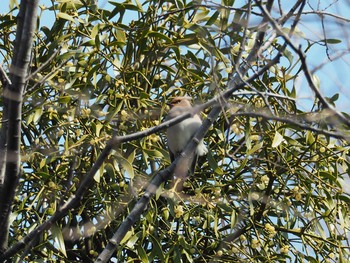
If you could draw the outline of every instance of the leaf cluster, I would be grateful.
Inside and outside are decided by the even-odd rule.
[[[337,262],[349,257],[349,194],[344,187],[349,169],[347,141],[332,137],[322,131],[345,131],[344,126],[315,99],[307,112],[298,106],[296,80],[303,70],[300,60],[290,48],[284,49],[283,37],[274,37],[271,28],[266,25],[250,25],[250,17],[263,18],[257,4],[239,6],[232,0],[224,0],[221,4],[192,1],[140,1],[111,2],[105,9],[89,1],[60,1],[42,9],[34,42],[32,62],[23,104],[21,150],[23,172],[13,210],[13,222],[10,234],[10,246],[48,219],[73,195],[110,138],[116,135],[122,136],[153,127],[162,122],[167,110],[166,102],[171,96],[186,95],[194,97],[196,103],[204,102],[223,92],[239,68],[249,66],[241,78],[245,79],[262,69],[277,55],[281,55],[283,63],[276,64],[223,103],[221,116],[207,134],[205,140],[210,152],[199,160],[196,174],[185,182],[183,192],[176,192],[169,182],[162,185],[140,219],[126,235],[113,257],[121,262],[204,262],[219,260],[226,262]],[[92,262],[103,249],[142,193],[155,173],[169,165],[165,135],[160,133],[122,144],[114,149],[94,176],[94,183],[81,199],[79,206],[72,210],[49,231],[41,233],[29,246],[24,257],[27,262],[56,260]],[[11,13],[1,17],[1,33],[0,50],[6,70],[10,62],[16,23]],[[272,44],[251,62],[246,63],[257,44]],[[46,13],[56,17],[51,25],[42,25]],[[258,38],[264,29],[268,32],[259,43]],[[284,122],[286,116],[297,123]],[[22,258],[20,251],[13,262]],[[203,118],[209,113],[208,109],[203,112]],[[334,96],[330,100],[334,103],[338,97]]]

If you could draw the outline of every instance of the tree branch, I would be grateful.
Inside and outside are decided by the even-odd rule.
[[[269,113],[260,110],[258,111],[253,110],[249,110],[249,107],[241,111],[231,114],[234,116],[241,116],[260,117],[269,120],[274,120],[292,125],[299,127],[305,130],[309,130],[317,133],[322,134],[333,137],[339,139],[343,139],[349,142],[350,140],[350,134],[348,135],[343,133],[335,132],[328,131],[320,128],[313,127],[305,123],[313,123],[307,117],[301,118],[303,117],[293,115],[291,116],[275,116]],[[320,120],[319,116],[317,119]]]
[[[314,10],[312,11],[305,11],[301,13],[306,15],[311,14],[321,16],[329,16],[338,20],[340,20],[348,23],[349,21],[350,23],[350,19],[342,16],[336,15],[337,14],[321,11]]]
[[[0,64],[0,80],[4,88],[7,86],[12,84],[10,79],[7,74],[4,70],[2,66]]]
[[[40,225],[29,233],[21,240],[15,244],[9,249],[0,255],[0,261],[2,261],[9,258],[22,249],[38,235],[44,231],[49,229],[55,222],[65,216],[69,211],[71,209],[77,206],[90,186],[93,181],[93,178],[95,174],[102,165],[104,161],[108,156],[112,149],[116,147],[120,144],[142,138],[151,134],[158,132],[178,123],[191,116],[197,112],[195,111],[191,112],[188,112],[182,115],[168,121],[164,122],[160,125],[143,131],[128,135],[124,136],[116,136],[111,139],[107,142],[106,146],[101,153],[91,169],[84,179],[81,183],[75,194],[60,207],[56,211],[54,215],[49,219]],[[176,163],[168,169],[174,169]],[[148,200],[147,196],[141,201]],[[161,177],[164,178],[163,174]],[[197,110],[199,109],[195,107]],[[166,179],[162,179],[163,181]]]
[[[307,64],[306,61],[306,57],[304,53],[301,49],[301,47],[296,47],[288,35],[284,33],[282,29],[278,24],[272,17],[268,10],[262,5],[261,5],[260,1],[257,1],[258,4],[261,10],[268,19],[270,23],[280,36],[282,36],[284,39],[292,49],[296,52],[300,59],[302,67],[304,73],[308,83],[311,89],[315,94],[318,99],[324,107],[332,111],[337,118],[339,118],[342,122],[348,126],[350,126],[350,120],[347,118],[341,113],[334,108],[326,99],[322,94],[321,92],[316,86],[313,80]]]
[[[7,114],[8,123],[6,134],[6,158],[6,166],[3,184],[0,189],[0,197],[1,201],[0,210],[0,252],[4,251],[7,246],[9,223],[9,218],[11,213],[11,209],[20,175],[20,148],[21,128],[22,106],[22,98],[26,85],[26,78],[28,71],[30,61],[34,31],[36,30],[36,25],[38,4],[39,0],[22,0],[20,6],[14,51],[14,57],[10,69],[10,73],[11,84],[6,86],[4,90],[4,95],[8,109],[3,109]],[[0,170],[5,170],[1,166]],[[2,130],[2,134],[6,133]],[[0,164],[5,165],[5,162]]]
[[[31,79],[32,78],[44,68],[53,60],[61,49],[60,46],[59,48],[55,50],[47,60],[43,63],[33,72],[28,76],[27,77],[26,79],[27,81]]]

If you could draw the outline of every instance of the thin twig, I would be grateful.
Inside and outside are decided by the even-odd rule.
[[[301,13],[306,15],[311,14],[318,15],[329,16],[335,18],[339,20],[341,20],[345,22],[350,22],[350,19],[348,18],[337,15],[336,14],[327,12],[314,10],[315,11],[305,11]]]
[[[259,111],[254,110],[250,110],[246,108],[244,108],[244,110],[234,113],[230,115],[236,116],[240,116],[259,117],[263,118],[267,120],[273,120],[292,125],[299,127],[302,129],[307,130],[313,131],[319,134],[323,134],[329,136],[339,139],[343,139],[349,142],[350,142],[350,134],[348,135],[342,133],[329,131],[322,128],[317,128],[307,124],[308,123],[312,123],[307,117],[297,116],[294,115],[276,116],[265,112],[260,109]]]
[[[304,53],[301,49],[300,47],[296,47],[293,43],[289,36],[282,31],[282,29],[272,17],[270,13],[267,11],[265,7],[260,4],[259,5],[259,6],[262,11],[269,20],[270,23],[280,36],[282,36],[284,39],[288,44],[298,55],[300,59],[303,71],[310,87],[312,89],[316,96],[324,107],[331,110],[334,114],[336,116],[345,124],[350,127],[350,120],[343,115],[343,114],[336,110],[334,106],[329,103],[326,99],[321,93],[321,92],[316,86],[314,82],[311,74],[309,70],[308,66],[306,62],[306,57]],[[257,1],[258,4],[261,1]]]
[[[0,66],[0,81],[2,82],[3,86],[4,87],[5,87],[12,84],[12,83],[6,72],[4,70],[1,64]]]
[[[26,78],[26,81],[30,80],[32,78],[39,72],[44,68],[54,59],[57,54],[61,49],[59,48],[55,51],[54,51],[52,55],[39,67]]]
[[[58,65],[55,70],[52,71],[41,79],[42,80],[37,81],[34,85],[29,88],[31,89],[28,89],[27,93],[32,92],[34,91],[37,86],[43,83],[54,74],[64,66],[62,65],[64,65],[72,58],[69,58],[65,60]],[[34,76],[33,73],[32,76]]]

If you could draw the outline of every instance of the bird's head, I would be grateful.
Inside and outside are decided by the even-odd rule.
[[[167,104],[171,107],[169,108],[178,107],[191,107],[191,102],[190,102],[192,99],[193,98],[186,96],[182,97],[175,97]]]

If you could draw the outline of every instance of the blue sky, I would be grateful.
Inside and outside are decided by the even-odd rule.
[[[315,72],[320,79],[322,93],[327,96],[331,96],[335,93],[339,93],[340,95],[337,107],[341,110],[349,113],[350,92],[347,86],[350,84],[350,56],[348,51],[346,55],[336,60],[330,61],[327,56],[326,47],[316,44],[310,50],[307,55],[307,60],[309,63],[311,70],[325,63],[325,65]],[[330,57],[334,56],[339,53],[350,49],[350,31],[349,22],[346,24],[342,24],[341,20],[336,19],[328,15],[324,16],[324,29],[323,31],[321,16],[309,14],[304,16],[304,18],[299,29],[304,32],[307,38],[314,40],[324,39],[324,33],[325,31],[327,39],[340,39],[342,42],[338,44],[329,44],[328,47]],[[330,7],[324,12],[333,13],[345,18],[350,19],[350,7],[349,2],[343,1],[339,1]],[[330,5],[330,3],[336,1],[319,1],[324,4],[320,10]],[[316,3],[317,1],[309,1]]]

